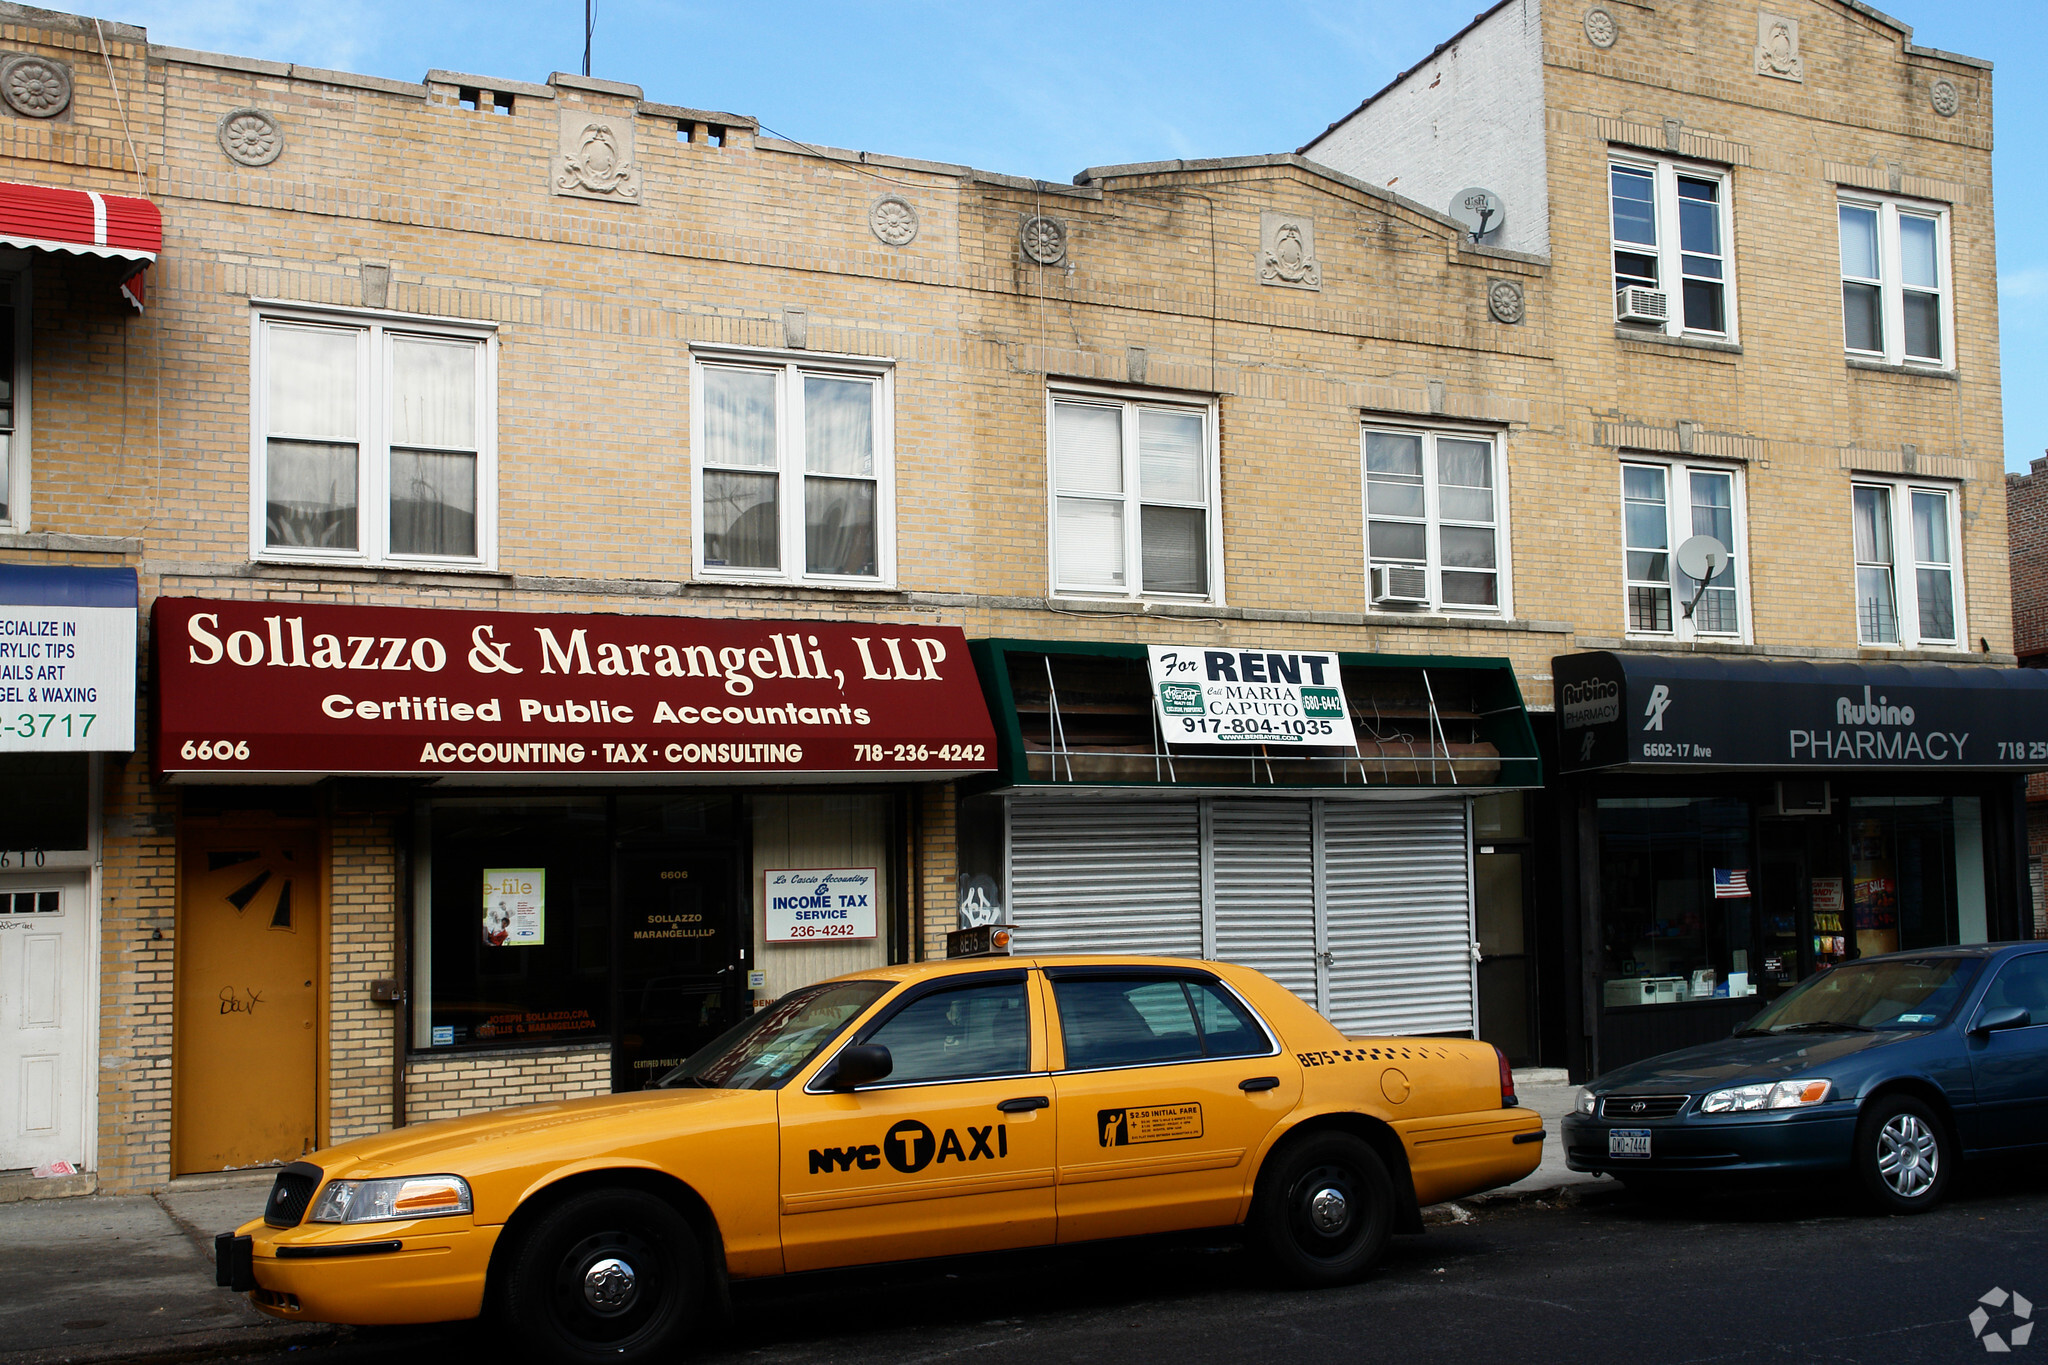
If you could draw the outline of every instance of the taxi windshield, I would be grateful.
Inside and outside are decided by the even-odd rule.
[[[1935,1028],[1942,1024],[1964,995],[1979,966],[1977,959],[1958,957],[1933,957],[1922,959],[1893,959],[1840,965],[1790,991],[1743,1027],[1742,1034]]]
[[[822,984],[793,991],[726,1032],[662,1076],[656,1088],[697,1087],[720,1089],[777,1089],[814,1057],[819,1050],[893,985],[889,981],[865,980]]]

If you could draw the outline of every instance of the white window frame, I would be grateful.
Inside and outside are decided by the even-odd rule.
[[[1745,468],[1737,464],[1630,454],[1619,460],[1616,490],[1618,507],[1622,509],[1620,544],[1622,559],[1621,618],[1626,638],[1649,641],[1704,641],[1747,644],[1752,638],[1752,595],[1748,547]],[[1686,594],[1676,562],[1677,548],[1691,537],[1691,478],[1694,473],[1730,476],[1734,544],[1728,546],[1733,560],[1739,629],[1734,633],[1699,630],[1696,618],[1685,616]],[[1634,586],[1655,586],[1649,581],[1629,578],[1626,473],[1631,466],[1664,470],[1668,582],[1671,599],[1672,628],[1666,631],[1637,628],[1630,620],[1629,589]]]
[[[1660,329],[1650,324],[1623,324],[1676,337],[1684,336],[1738,343],[1739,335],[1733,221],[1733,177],[1728,168],[1707,164],[1629,155],[1611,149],[1603,189],[1609,234],[1607,273],[1611,295],[1618,295],[1621,287],[1615,277],[1613,256],[1618,250],[1656,256],[1658,263],[1658,289],[1667,296],[1667,320]],[[1716,181],[1722,277],[1723,330],[1689,329],[1684,322],[1683,266],[1680,231],[1678,181],[1680,177]],[[1646,251],[1641,243],[1626,243],[1614,238],[1612,171],[1617,169],[1650,174],[1653,179],[1653,210],[1658,240],[1654,251]]]
[[[1220,605],[1225,603],[1219,425],[1220,405],[1215,399],[1168,391],[1059,383],[1047,387],[1044,408],[1047,490],[1046,508],[1048,587],[1052,597],[1125,600],[1150,599]],[[1064,400],[1121,408],[1123,472],[1124,586],[1062,582],[1058,552],[1058,504],[1060,496],[1055,441],[1055,405]],[[1204,425],[1208,592],[1194,594],[1146,589],[1143,584],[1142,497],[1139,464],[1139,412],[1147,408],[1201,414]],[[1105,501],[1116,495],[1097,495]]]
[[[400,567],[410,570],[490,570],[496,567],[497,493],[497,330],[494,324],[444,317],[377,310],[318,308],[286,301],[252,300],[250,319],[250,555],[260,562]],[[359,346],[358,546],[352,551],[321,547],[269,546],[266,528],[268,412],[267,326],[272,322],[360,331],[366,340]],[[390,354],[386,339],[391,334],[479,342],[476,405],[477,473],[476,556],[400,555],[389,551]]]
[[[690,411],[692,573],[697,580],[783,584],[863,590],[887,590],[896,587],[894,440],[894,361],[889,358],[782,349],[698,345],[691,348]],[[777,374],[776,463],[780,568],[707,565],[704,553],[704,374],[707,367],[760,370]],[[876,574],[871,576],[809,573],[806,548],[803,375],[872,379],[876,384],[873,440],[876,489]]]
[[[13,431],[9,440],[6,493],[6,514],[0,517],[0,531],[23,533],[31,528],[31,370],[31,274],[26,267],[15,269],[0,268],[0,285],[12,291],[14,313]]]
[[[1962,490],[1959,485],[1932,480],[1857,475],[1852,481],[1851,506],[1851,580],[1857,642],[1864,648],[1966,651],[1970,636],[1963,562]],[[1855,488],[1883,488],[1890,493],[1893,593],[1898,622],[1898,641],[1866,640],[1859,590],[1856,584],[1857,559],[1854,548],[1854,492]],[[1918,561],[1912,533],[1912,497],[1915,492],[1941,495],[1947,503],[1951,585],[1955,637],[1928,639],[1920,633],[1917,579]]]
[[[1841,319],[1845,354],[1852,358],[1937,372],[1951,372],[1956,366],[1956,332],[1954,320],[1954,279],[1951,266],[1951,211],[1947,204],[1843,190],[1837,193],[1838,273],[1841,283],[1876,283],[1880,293],[1881,349],[1873,351],[1848,346],[1846,308]],[[1899,222],[1901,215],[1934,219],[1936,226],[1936,259],[1943,355],[1939,360],[1909,356],[1904,352],[1905,334],[1903,262]],[[1880,277],[1876,280],[1839,273],[1840,208],[1845,206],[1877,210]]]
[[[1372,569],[1376,564],[1408,563],[1404,561],[1374,560],[1371,550],[1370,472],[1367,467],[1367,439],[1373,431],[1421,436],[1425,498],[1426,572],[1430,602],[1426,612],[1448,616],[1513,619],[1506,432],[1498,428],[1447,423],[1419,423],[1368,417],[1361,419],[1359,437],[1361,532],[1365,569],[1367,610],[1389,610],[1371,605]],[[1441,514],[1435,443],[1438,437],[1487,442],[1491,448],[1494,501],[1495,566],[1497,606],[1443,602],[1441,532],[1445,522]],[[1382,514],[1381,519],[1414,523],[1414,518]],[[1452,520],[1449,525],[1478,525]]]

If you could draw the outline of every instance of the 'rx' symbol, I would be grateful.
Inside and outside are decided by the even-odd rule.
[[[1664,715],[1671,703],[1669,688],[1664,684],[1654,685],[1645,710],[1646,721],[1643,727],[1645,731],[1655,730],[1662,731]]]

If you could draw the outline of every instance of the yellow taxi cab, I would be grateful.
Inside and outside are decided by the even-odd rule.
[[[635,1362],[671,1353],[720,1306],[729,1281],[834,1267],[1236,1225],[1287,1279],[1311,1285],[1339,1284],[1370,1267],[1392,1233],[1421,1232],[1420,1207],[1520,1180],[1539,1164],[1541,1118],[1517,1105],[1505,1059],[1489,1044],[1455,1038],[1348,1038],[1285,988],[1249,968],[1164,957],[964,958],[868,971],[802,988],[764,1008],[641,1092],[525,1107],[419,1125],[325,1149],[280,1171],[263,1217],[217,1239],[219,1278],[274,1317],[369,1326],[492,1317],[522,1347],[547,1360]]]

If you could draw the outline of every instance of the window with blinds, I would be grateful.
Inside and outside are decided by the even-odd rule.
[[[1052,530],[1053,590],[1093,595],[1218,597],[1214,576],[1217,530],[1212,490],[1216,485],[1213,407],[1139,400],[1080,393],[1056,393],[1051,401]]]

